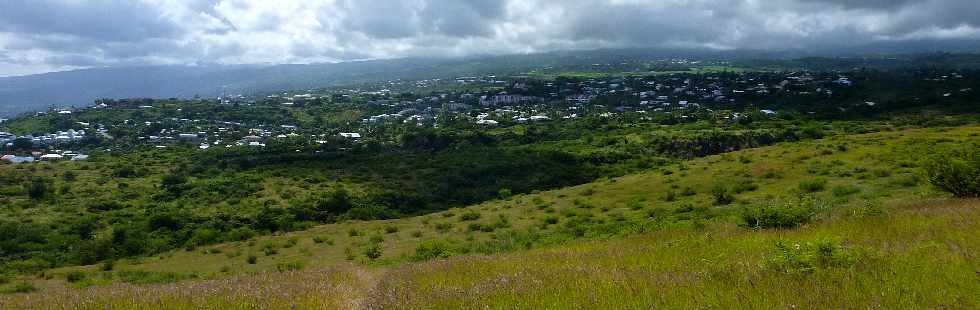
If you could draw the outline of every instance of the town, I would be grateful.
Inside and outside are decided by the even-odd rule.
[[[83,153],[142,145],[165,148],[169,145],[192,145],[203,151],[214,148],[262,147],[280,140],[297,140],[310,144],[324,144],[336,139],[359,143],[392,141],[392,128],[437,128],[449,126],[476,126],[485,130],[531,123],[574,121],[580,118],[627,118],[642,122],[681,123],[703,120],[741,122],[764,118],[839,117],[888,109],[901,104],[893,99],[895,94],[952,105],[978,97],[970,86],[976,78],[961,72],[920,70],[912,72],[919,88],[907,89],[893,80],[873,71],[827,72],[798,71],[778,72],[748,70],[711,63],[711,70],[693,69],[688,72],[636,72],[637,68],[621,74],[560,72],[552,74],[537,72],[507,76],[494,75],[411,81],[388,81],[348,87],[257,95],[228,95],[213,99],[101,99],[89,108],[55,109],[35,114],[45,123],[34,127],[23,125],[24,119],[1,125],[16,133],[0,132],[0,144],[5,148],[5,160],[17,163],[35,160],[88,159]],[[670,60],[674,64],[693,64],[690,60]]]

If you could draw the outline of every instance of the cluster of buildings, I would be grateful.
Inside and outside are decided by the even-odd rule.
[[[7,154],[0,156],[0,161],[8,162],[13,164],[30,163],[38,161],[46,161],[50,162],[67,160],[76,161],[84,161],[89,159],[89,155],[80,154],[69,151],[54,151],[47,153],[38,151],[34,151],[28,156],[20,156],[11,154]]]

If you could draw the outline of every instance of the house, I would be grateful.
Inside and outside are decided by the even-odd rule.
[[[35,162],[33,161],[35,161],[33,157],[22,157],[11,155],[6,155],[2,157],[2,161],[6,161],[14,164]]]
[[[198,134],[184,133],[178,135],[178,138],[180,141],[192,143],[197,143],[200,139],[200,138]]]
[[[85,161],[89,159],[89,155],[81,154],[75,156],[70,160],[75,161]]]
[[[46,154],[44,155],[43,155],[39,158],[43,161],[59,161],[65,158],[61,155],[57,154]]]
[[[340,133],[339,135],[344,138],[351,139],[359,139],[362,137],[361,134],[357,133]]]

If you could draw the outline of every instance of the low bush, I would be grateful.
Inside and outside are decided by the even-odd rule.
[[[835,186],[832,190],[832,194],[836,197],[844,197],[852,195],[860,192],[861,190],[859,187],[851,185],[841,185]]]
[[[792,228],[810,222],[815,214],[816,210],[812,203],[807,199],[803,199],[802,201],[794,203],[779,203],[773,202],[743,209],[741,216],[743,226],[755,228]]]
[[[970,197],[980,197],[980,145],[975,144],[965,149],[940,153],[927,159],[922,165],[924,171],[925,179],[932,185],[957,197],[965,198]]]
[[[463,221],[471,221],[478,220],[481,216],[481,214],[477,212],[473,211],[469,211],[465,213],[464,213],[460,216],[460,220]]]
[[[825,190],[827,182],[825,179],[812,179],[810,180],[805,180],[800,182],[798,186],[801,192],[807,193],[811,193],[820,192]]]
[[[712,189],[711,193],[713,198],[716,205],[727,205],[733,203],[735,200],[735,198],[730,187],[722,184],[716,184]]]
[[[829,240],[819,240],[812,242],[807,242],[790,244],[782,241],[776,243],[775,248],[775,253],[767,260],[766,265],[768,269],[790,274],[803,274],[810,273],[816,270],[835,267],[844,267],[852,264],[856,261],[853,256],[837,243]]]
[[[296,261],[291,261],[289,262],[280,262],[276,264],[276,270],[280,272],[296,271],[301,270],[303,269],[304,265],[302,262]]]
[[[412,257],[413,260],[422,261],[439,258],[447,258],[458,254],[458,252],[448,243],[444,241],[431,240],[420,243],[416,248],[415,253]]]
[[[12,287],[4,289],[2,292],[5,293],[28,293],[37,291],[37,288],[32,284],[27,282],[19,283]]]
[[[72,283],[79,282],[85,279],[87,275],[83,272],[79,271],[72,271],[67,273],[65,277],[67,282]]]
[[[380,244],[378,243],[373,243],[366,248],[364,252],[365,256],[373,260],[380,258],[382,255],[382,249]]]
[[[126,271],[120,271],[115,273],[115,276],[122,282],[134,284],[160,284],[171,283],[191,278],[196,278],[196,274],[184,274],[173,272],[163,272],[134,270],[128,270]]]

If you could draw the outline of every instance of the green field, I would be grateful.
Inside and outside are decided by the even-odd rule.
[[[931,153],[978,143],[979,126],[950,128],[913,129],[786,143],[695,159],[659,169],[567,188],[523,195],[427,215],[387,221],[349,221],[251,240],[176,250],[152,257],[118,260],[109,269],[105,264],[48,270],[38,275],[13,278],[2,289],[12,292],[30,282],[39,292],[0,297],[2,308],[106,308],[200,307],[343,308],[560,308],[576,305],[592,308],[706,307],[907,308],[976,308],[980,301],[977,225],[980,220],[980,203],[953,199],[922,181],[920,163]],[[755,227],[753,213],[774,206],[807,212],[784,229]],[[259,303],[267,290],[282,292],[274,305]],[[214,290],[208,297],[193,293],[200,289]]]

